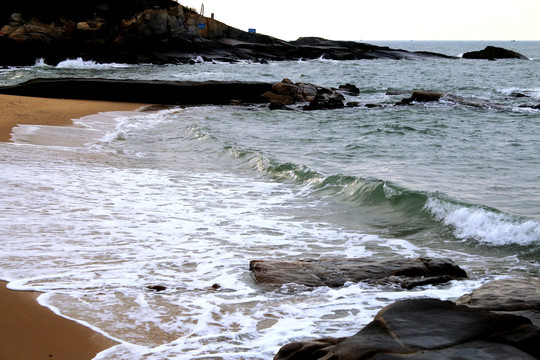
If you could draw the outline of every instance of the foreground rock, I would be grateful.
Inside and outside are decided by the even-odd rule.
[[[313,341],[297,342],[283,346],[274,358],[276,360],[292,360],[296,359],[315,360],[353,360],[412,359],[417,360],[440,359],[469,359],[473,360],[502,359],[534,359],[540,357],[540,349],[537,345],[540,340],[540,328],[534,325],[525,317],[490,312],[435,299],[415,299],[396,302],[382,309],[370,323],[356,334],[346,338],[325,338]]]
[[[57,98],[113,101],[171,105],[221,104],[240,103],[244,102],[255,103],[262,101],[259,95],[272,88],[272,84],[253,82],[219,82],[215,81],[195,82],[151,81],[125,80],[95,79],[37,79],[13,86],[0,88],[1,94]]]
[[[531,278],[526,280],[520,279],[505,279],[490,282],[473,291],[472,293],[464,295],[457,300],[455,304],[460,304],[479,309],[489,310],[504,313],[511,313],[527,317],[536,325],[540,327],[540,278]]]
[[[261,260],[254,260],[250,262],[250,269],[254,275],[257,283],[272,286],[278,286],[291,283],[312,287],[322,286],[339,287],[348,282],[366,282],[374,284],[396,284],[407,290],[421,285],[445,283],[451,280],[463,279],[467,278],[467,273],[450,260],[425,258],[411,259],[400,258],[381,260],[366,258],[358,259],[336,259],[285,261]]]
[[[504,59],[514,59],[529,60],[527,57],[521,54],[514,51],[498,47],[492,46],[488,46],[483,50],[464,53],[462,57],[466,59],[485,59],[489,60]]]

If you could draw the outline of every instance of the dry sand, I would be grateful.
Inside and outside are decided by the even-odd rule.
[[[33,360],[38,359],[69,360],[92,359],[98,353],[117,343],[88,328],[77,323],[58,316],[48,309],[39,305],[36,300],[40,293],[23,291],[11,291],[6,288],[6,283],[0,281],[0,360]],[[57,99],[40,98],[4,95],[0,95],[0,141],[6,142],[10,140],[12,128],[19,124],[53,125],[68,126],[72,124],[72,120],[100,112],[109,111],[131,111],[143,106],[144,104],[97,101]]]
[[[19,124],[52,125],[67,126],[72,125],[72,119],[78,119],[85,116],[107,111],[128,111],[135,110],[145,104],[100,101],[57,99],[41,98],[5,95],[0,95],[0,141],[5,142],[10,141],[12,128]]]

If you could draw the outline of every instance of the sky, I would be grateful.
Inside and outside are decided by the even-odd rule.
[[[214,12],[215,19],[245,31],[252,28],[260,33],[286,40],[294,40],[302,36],[316,36],[334,40],[526,40],[540,40],[540,0],[454,0],[448,1],[426,0],[341,0],[324,1],[304,0],[273,0],[269,1],[245,0],[177,0],[181,4],[199,11],[204,3],[204,15],[208,17]]]

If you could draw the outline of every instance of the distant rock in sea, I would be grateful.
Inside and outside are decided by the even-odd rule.
[[[489,60],[504,59],[513,59],[530,60],[527,57],[517,52],[498,47],[492,46],[488,46],[483,50],[464,53],[462,57],[466,59],[485,59]]]

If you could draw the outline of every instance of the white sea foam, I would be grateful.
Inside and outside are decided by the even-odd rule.
[[[99,355],[98,359],[173,359],[214,357],[263,359],[271,357],[285,342],[327,336],[344,336],[352,334],[369,322],[380,308],[397,299],[410,297],[412,293],[390,288],[353,284],[337,289],[292,286],[265,292],[257,287],[248,269],[249,260],[331,257],[359,257],[383,254],[422,255],[424,250],[404,240],[382,238],[336,227],[331,224],[299,216],[296,212],[312,205],[299,195],[304,189],[295,186],[247,177],[225,171],[203,171],[205,164],[194,164],[193,170],[162,168],[111,166],[105,154],[96,159],[82,157],[87,150],[83,147],[64,148],[33,146],[4,154],[0,182],[0,195],[3,200],[3,215],[0,221],[3,251],[0,255],[3,277],[16,280],[10,286],[49,292],[40,301],[66,316],[93,327],[123,343]],[[145,114],[134,114],[133,123],[127,117],[118,122],[103,119],[102,130],[119,127],[125,131],[128,143],[136,138],[138,129],[144,133],[149,125]],[[451,283],[445,287],[420,289],[411,296],[433,296],[453,299],[479,282]],[[158,292],[146,288],[153,285],[165,285],[166,291]],[[189,110],[181,118],[190,116]]]
[[[94,61],[90,60],[84,60],[80,57],[75,59],[67,59],[58,63],[55,68],[61,69],[65,68],[74,69],[97,69],[118,68],[123,68],[131,66],[127,64],[113,63],[98,63]],[[43,62],[42,58],[39,67]],[[38,66],[38,63],[35,64]]]
[[[48,67],[50,66],[46,64],[44,58],[37,58],[35,62],[34,67]]]
[[[435,219],[445,224],[454,228],[454,234],[457,238],[466,240],[472,239],[488,245],[497,246],[514,244],[521,245],[532,245],[540,243],[540,223],[533,220],[527,220],[512,218],[505,214],[492,212],[482,208],[476,207],[468,207],[461,205],[443,201],[432,197],[426,203],[425,208],[433,215]]]
[[[526,88],[513,87],[509,88],[504,88],[499,90],[503,95],[508,96],[519,94],[522,94],[529,97],[533,99],[540,99],[540,88]]]
[[[28,144],[48,146],[55,146],[78,147],[99,142],[107,142],[113,139],[118,139],[122,137],[122,131],[126,131],[122,125],[128,117],[135,117],[139,113],[127,111],[123,112],[119,111],[104,112],[83,117],[79,119],[73,119],[73,126],[51,126],[43,125],[21,124],[13,128],[12,133],[11,140],[18,144]],[[145,113],[139,116],[147,119],[153,115]],[[148,122],[147,126],[151,126],[153,122]]]

